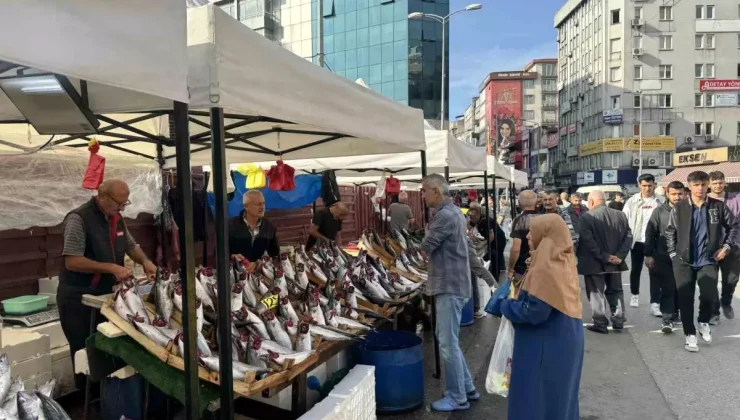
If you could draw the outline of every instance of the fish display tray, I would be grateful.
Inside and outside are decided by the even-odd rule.
[[[233,383],[233,391],[236,396],[248,397],[266,391],[278,391],[288,386],[297,376],[319,364],[348,346],[345,342],[318,342],[314,354],[297,365],[287,361],[282,370],[271,373],[262,379],[256,380],[254,373],[249,373],[242,379],[235,379]],[[171,345],[167,348],[160,346],[140,332],[129,322],[120,317],[113,308],[113,300],[111,297],[101,308],[101,312],[108,320],[161,361],[184,372],[185,361],[178,355],[175,346]],[[212,372],[199,365],[198,374],[200,379],[220,386],[220,380],[218,372]],[[181,328],[181,313],[176,310],[171,319],[171,325],[176,328]],[[146,302],[145,305],[150,319],[154,318],[155,310],[151,303]]]

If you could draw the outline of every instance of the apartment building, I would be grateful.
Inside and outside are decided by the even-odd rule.
[[[476,103],[479,98],[475,97],[471,99],[471,104],[466,108],[464,114],[459,118],[462,122],[462,127],[458,130],[457,137],[460,140],[478,147],[484,147],[486,142],[479,143],[479,137],[476,132],[476,128],[478,125],[478,121],[476,117]]]
[[[595,184],[635,184],[639,169],[661,176],[672,167],[673,153],[735,145],[740,137],[740,111],[737,106],[740,89],[740,9],[737,2],[710,0],[570,0],[555,14],[554,25],[558,29],[560,128],[556,157],[557,181],[560,186]]]
[[[529,131],[529,141],[525,140],[523,146],[524,165],[529,173],[531,187],[539,187],[550,186],[554,184],[554,177],[549,174],[548,139],[557,138],[556,134],[558,130],[557,75],[557,59],[547,59],[535,59],[525,66],[523,72],[537,73],[537,78],[532,81],[524,81],[525,87],[522,119]]]

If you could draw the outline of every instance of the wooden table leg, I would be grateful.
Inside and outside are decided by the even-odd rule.
[[[292,384],[292,402],[291,406],[293,415],[297,418],[304,414],[307,410],[307,373],[303,372],[295,378]]]

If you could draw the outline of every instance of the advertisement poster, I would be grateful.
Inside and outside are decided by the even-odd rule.
[[[492,130],[496,130],[490,135],[491,141],[495,140],[493,147],[489,147],[488,153],[496,156],[500,162],[509,162],[509,146],[514,143],[521,142],[522,137],[522,80],[496,80],[489,83],[487,95],[489,110],[491,116]]]

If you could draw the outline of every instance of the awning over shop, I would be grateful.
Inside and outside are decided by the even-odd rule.
[[[698,171],[702,171],[707,173],[715,171],[720,171],[724,173],[726,182],[729,183],[740,183],[740,162],[723,162],[717,164],[680,167],[675,169],[670,173],[663,177],[659,182],[660,185],[664,186],[673,181],[679,181],[685,184],[687,177],[691,172]]]

